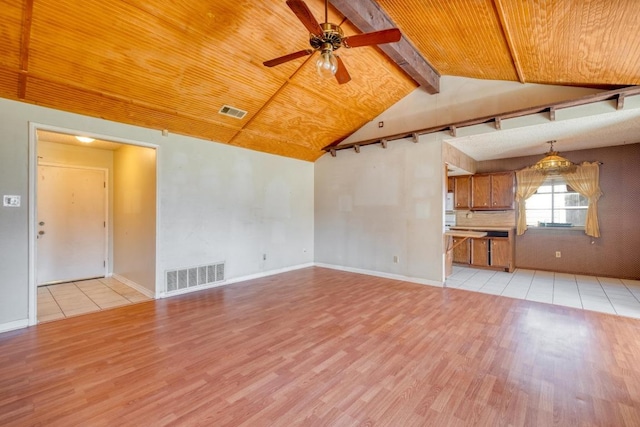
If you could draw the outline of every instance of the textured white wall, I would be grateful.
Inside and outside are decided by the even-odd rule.
[[[313,262],[313,192],[313,164],[173,134],[163,137],[160,131],[121,124],[13,101],[0,99],[0,194],[22,195],[21,208],[0,208],[0,330],[25,321],[28,317],[29,259],[29,169],[29,122],[75,130],[86,133],[130,141],[137,141],[158,145],[159,222],[157,276],[161,279],[166,269],[224,260],[227,264],[226,277],[232,279],[292,267]],[[266,252],[267,260],[261,258]]]
[[[113,242],[114,250],[113,273],[150,290],[153,295],[156,291],[156,150],[152,148],[129,145],[122,145],[114,154],[113,225],[114,223]]]
[[[361,270],[395,276],[401,276],[434,284],[443,284],[443,217],[444,175],[441,135],[424,135],[417,144],[407,141],[397,141],[383,149],[378,145],[363,147],[359,154],[351,150],[338,151],[336,158],[326,155],[315,162],[315,262],[348,269]],[[394,263],[394,256],[398,256],[398,263]]]

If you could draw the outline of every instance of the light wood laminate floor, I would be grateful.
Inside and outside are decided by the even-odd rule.
[[[160,300],[149,301],[0,334],[0,425],[93,426],[131,425],[140,426],[184,425],[223,426],[537,426],[640,426],[640,320],[568,307],[460,290],[426,286],[315,267]]]

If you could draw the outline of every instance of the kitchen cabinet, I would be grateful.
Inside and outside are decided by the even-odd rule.
[[[453,237],[453,262],[458,263],[466,264],[470,264],[470,240],[460,237]]]
[[[452,193],[453,192],[455,191],[455,178],[453,177],[448,177],[447,182],[447,191]]]
[[[504,267],[509,268],[511,261],[511,246],[508,238],[491,238],[490,241],[490,265],[494,267]]]
[[[464,239],[460,237],[454,237],[453,262],[459,264],[469,265],[480,268],[497,269],[512,272],[515,268],[515,230],[511,228],[489,227],[451,227],[455,231],[477,231],[486,232],[486,237],[473,237],[469,239],[461,244],[456,246],[456,242]]]
[[[499,172],[501,173],[482,174],[472,175],[472,187],[471,191],[472,197],[472,204],[471,208],[477,210],[493,210],[514,209],[514,172]]]
[[[471,195],[471,178],[470,174],[465,176],[458,176],[454,177],[454,205],[455,209],[467,209],[470,207]]]
[[[475,238],[471,240],[471,245],[472,249],[471,258],[471,265],[476,266],[485,267],[490,265],[489,260],[489,239],[483,238]]]

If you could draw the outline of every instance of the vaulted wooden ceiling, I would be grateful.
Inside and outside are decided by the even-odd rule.
[[[315,54],[268,69],[261,62],[308,47],[308,33],[283,0],[186,0],[170,2],[162,0],[24,0],[0,1],[0,96],[96,117],[183,134],[313,162],[325,152],[321,148],[347,137],[419,86],[416,82],[378,48],[364,46],[339,52],[353,80],[341,86],[334,80],[321,80],[314,70]],[[640,84],[640,27],[635,0],[608,1],[604,0],[509,1],[505,0],[411,0],[405,1],[377,0],[382,9],[438,74],[487,79],[603,87]],[[224,104],[249,112],[242,120],[217,113]],[[317,20],[323,21],[323,0],[305,0]],[[329,6],[329,21],[339,25],[345,18],[335,7]],[[347,36],[360,32],[348,19],[341,25]]]

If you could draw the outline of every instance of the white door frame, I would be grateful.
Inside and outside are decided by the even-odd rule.
[[[86,129],[72,129],[32,122],[29,122],[29,161],[28,170],[29,182],[28,187],[29,191],[28,198],[28,270],[28,326],[37,325],[36,245],[37,229],[37,170],[38,162],[37,139],[37,131],[41,130],[76,135],[80,134],[94,138],[125,144],[155,149],[156,153],[156,239],[155,249],[156,253],[155,278],[155,291],[156,299],[162,290],[162,275],[159,269],[159,259],[160,247],[159,243],[160,229],[160,192],[161,182],[160,178],[161,162],[161,150],[159,145],[96,133]]]
[[[109,226],[110,222],[109,213],[109,189],[110,191],[109,182],[109,170],[105,168],[85,166],[80,166],[69,164],[50,162],[38,162],[37,166],[46,166],[87,170],[96,170],[104,173],[105,184],[104,193],[103,192],[105,209],[104,216],[105,220],[104,235],[104,260],[105,262],[103,272],[105,277],[108,275],[110,262],[109,253]],[[37,241],[36,244],[36,251],[34,261],[37,267]],[[37,207],[37,203],[35,204],[36,210],[36,219],[38,214]],[[37,196],[36,192],[33,196]]]

